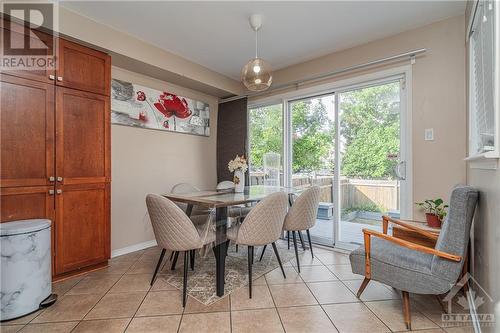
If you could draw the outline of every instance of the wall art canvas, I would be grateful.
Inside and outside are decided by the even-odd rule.
[[[112,86],[111,107],[112,115],[111,119],[112,123],[122,125],[184,133],[206,136],[210,135],[210,128],[209,117],[210,115],[208,103],[194,100],[173,94],[165,91],[161,91],[136,84],[115,79],[112,79]]]

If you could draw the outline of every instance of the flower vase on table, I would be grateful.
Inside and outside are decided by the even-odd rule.
[[[235,185],[235,192],[240,193],[244,192],[245,182],[245,173],[248,167],[244,155],[241,156],[237,155],[233,160],[229,161],[228,166],[229,171],[234,173],[233,181]]]

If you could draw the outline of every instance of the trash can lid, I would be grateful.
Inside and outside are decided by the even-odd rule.
[[[3,223],[0,223],[0,236],[9,236],[27,233],[36,232],[50,227],[51,221],[47,219],[30,219],[28,220],[21,220]]]

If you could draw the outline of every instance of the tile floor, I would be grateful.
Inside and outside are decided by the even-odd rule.
[[[311,260],[310,251],[301,253],[301,273],[297,273],[295,260],[285,263],[287,279],[283,279],[279,268],[255,280],[252,299],[248,299],[248,289],[244,287],[207,307],[190,297],[184,310],[181,305],[181,293],[166,282],[163,276],[159,276],[152,288],[148,283],[160,252],[158,248],[151,248],[112,259],[108,268],[53,284],[55,293],[59,295],[57,303],[49,308],[20,319],[4,323],[0,327],[1,333],[20,332],[52,332],[56,333],[71,332],[203,332],[298,332],[302,333],[311,332],[396,332],[405,330],[399,293],[387,286],[371,281],[360,300],[354,296],[362,277],[351,272],[347,255],[322,248],[315,247],[315,258]],[[471,328],[456,327],[450,328],[442,327],[440,306],[435,298],[412,294],[412,330],[428,333],[446,332],[453,333],[473,332]]]

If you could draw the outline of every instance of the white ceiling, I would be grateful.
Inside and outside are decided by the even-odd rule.
[[[62,3],[64,7],[141,39],[194,62],[235,79],[239,79],[241,67],[254,55],[254,34],[248,23],[248,16],[254,13],[263,15],[263,26],[259,35],[260,56],[269,62],[274,69],[279,69],[333,52],[392,35],[450,17],[463,14],[465,10],[465,1],[356,1],[334,2],[179,2],[153,1],[72,1]]]

